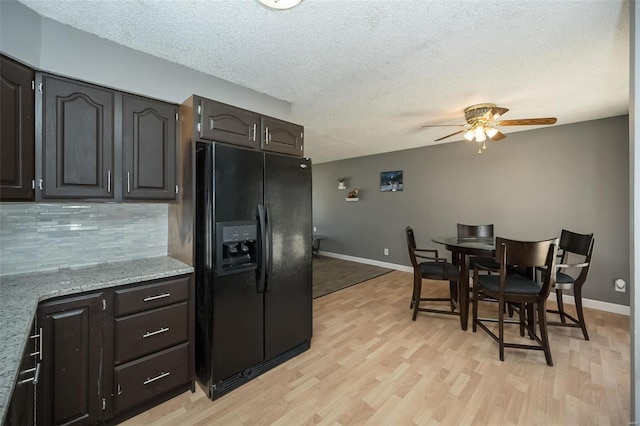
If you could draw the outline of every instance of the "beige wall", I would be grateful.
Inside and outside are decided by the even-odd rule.
[[[459,142],[313,165],[314,227],[328,238],[322,242],[322,250],[353,256],[409,266],[403,230],[408,224],[415,228],[418,246],[438,247],[430,241],[432,237],[455,234],[457,222],[471,224],[494,223],[496,235],[517,239],[544,239],[558,236],[563,228],[582,233],[594,232],[596,241],[593,263],[583,297],[629,306],[629,293],[614,292],[613,279],[622,278],[629,283],[629,200],[628,115],[606,119],[509,134],[506,140],[489,143],[486,152],[477,155],[475,144]],[[393,170],[404,170],[404,191],[392,193],[379,191],[379,173]],[[345,202],[346,191],[337,190],[338,178],[347,176],[349,187],[360,189],[360,202]],[[389,256],[383,256],[383,248],[389,248]]]

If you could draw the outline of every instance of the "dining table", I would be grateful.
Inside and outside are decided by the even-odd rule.
[[[459,271],[458,286],[458,292],[461,328],[467,331],[469,310],[469,256],[486,257],[495,257],[495,241],[494,237],[467,237],[445,236],[432,238],[433,242],[444,245],[446,249],[452,253],[452,263],[457,266]]]

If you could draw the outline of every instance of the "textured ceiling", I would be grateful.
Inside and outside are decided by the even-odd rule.
[[[252,0],[18,0],[41,15],[132,48],[201,71],[291,103],[295,121],[305,125],[305,152],[316,162],[320,162],[429,145],[456,128],[421,129],[422,125],[440,123],[463,124],[463,108],[476,103],[491,102],[511,109],[504,119],[557,116],[559,125],[628,113],[629,59],[629,3],[621,0],[584,1],[540,0],[481,1],[377,0],[305,0],[297,7],[284,11],[273,11]],[[533,126],[502,128],[507,135]],[[455,136],[442,142],[462,140]]]

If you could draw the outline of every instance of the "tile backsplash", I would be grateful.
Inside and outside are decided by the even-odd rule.
[[[1,203],[0,208],[0,275],[10,275],[22,273],[92,265],[101,263],[167,255],[167,226],[168,204],[82,203]]]

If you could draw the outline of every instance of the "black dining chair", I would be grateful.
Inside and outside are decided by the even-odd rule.
[[[458,223],[457,226],[457,232],[458,238],[494,238],[494,224],[478,225],[469,225]],[[472,256],[469,260],[469,270],[473,269],[473,266],[477,263],[487,268],[493,269],[497,269],[501,266],[491,257],[486,257]]]
[[[590,266],[593,251],[594,241],[593,234],[579,234],[563,229],[560,238],[558,254],[557,272],[555,290],[558,310],[547,310],[548,313],[556,314],[560,316],[560,322],[548,322],[548,325],[581,328],[585,340],[589,340],[589,336],[587,330],[583,312],[582,295],[582,288],[586,281]],[[566,312],[564,308],[563,297],[563,292],[567,290],[572,290],[574,296],[577,319]],[[577,277],[567,274],[566,268],[578,268],[580,271]],[[581,257],[582,262],[570,264],[568,259],[574,256]]]
[[[418,312],[429,312],[446,314],[459,315],[459,308],[457,312],[455,307],[458,307],[458,269],[444,258],[439,257],[437,249],[427,249],[417,248],[413,229],[409,225],[405,231],[410,261],[413,267],[413,292],[410,306],[413,310],[412,320],[415,321]],[[422,282],[423,278],[435,280],[449,281],[450,291],[450,295],[448,298],[440,297],[422,297]],[[419,307],[421,302],[449,302],[451,310],[436,309]]]
[[[558,238],[535,242],[511,240],[497,237],[496,242],[496,251],[495,260],[500,263],[500,268],[492,271],[500,273],[497,275],[481,275],[479,270],[486,269],[477,263],[474,268],[473,285],[473,332],[476,332],[478,326],[499,343],[499,358],[504,361],[504,347],[513,348],[543,350],[548,366],[553,366],[546,322],[546,300],[556,280],[556,270],[555,268]],[[524,328],[537,345],[528,345],[504,341],[504,323],[520,324],[520,336],[524,335]],[[480,292],[498,300],[498,318],[478,318],[479,296]],[[505,303],[518,305],[524,308],[519,309],[519,321],[505,319],[503,307]],[[542,266],[542,279],[539,283],[532,274],[526,276],[511,272],[515,267],[527,270],[533,270]],[[485,322],[498,322],[498,336],[486,326]],[[534,310],[537,310],[540,335],[536,334],[535,328],[536,324]]]

